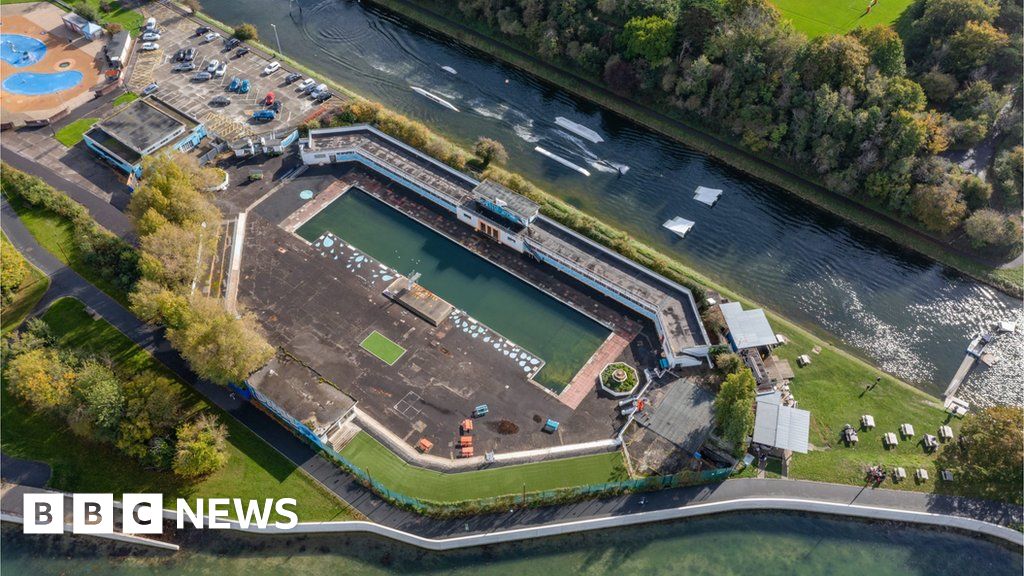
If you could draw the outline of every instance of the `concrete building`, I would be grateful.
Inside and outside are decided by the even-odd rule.
[[[321,378],[307,367],[289,358],[278,356],[249,378],[247,383],[249,391],[262,407],[316,444],[325,445],[333,434],[339,430],[342,424],[353,417],[356,401]]]
[[[111,39],[103,49],[104,56],[107,62],[110,67],[119,69],[124,67],[127,63],[130,52],[132,38],[130,34],[127,30],[122,30],[112,35]]]
[[[691,291],[542,216],[536,203],[493,181],[480,182],[367,125],[349,127],[313,129],[300,144],[300,153],[304,163],[311,165],[354,162],[369,168],[450,212],[460,221],[507,247],[535,258],[651,320],[658,331],[665,366],[697,366],[707,357],[709,342]]]
[[[91,41],[103,36],[104,31],[102,27],[85,19],[81,16],[75,13],[67,13],[62,18],[65,28],[73,35],[80,35]]]
[[[85,144],[103,159],[130,175],[141,176],[141,164],[145,157],[167,150],[188,151],[195,147],[207,134],[205,126],[199,121],[174,108],[155,97],[151,96],[134,101],[94,125],[84,136]]]

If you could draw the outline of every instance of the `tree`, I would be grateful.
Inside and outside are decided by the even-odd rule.
[[[189,284],[194,278],[197,271],[197,259],[200,243],[199,231],[203,229],[197,226],[195,231],[171,224],[167,224],[141,239],[142,256],[140,264],[144,276],[172,289]]]
[[[1019,242],[1021,231],[1020,224],[1011,218],[991,209],[981,209],[973,213],[964,223],[964,229],[973,246],[977,249],[1006,246]]]
[[[74,5],[73,9],[74,13],[91,22],[96,22],[98,19],[98,15],[96,9],[88,3],[82,2]]]
[[[179,421],[182,410],[181,390],[173,380],[153,373],[143,373],[125,383],[123,391],[124,395],[124,413],[120,423],[118,437],[116,444],[119,449],[132,456],[141,459],[146,456],[150,449],[150,443],[155,436],[167,435]]]
[[[604,81],[612,91],[623,96],[631,96],[636,90],[638,85],[639,79],[633,66],[618,55],[614,55],[606,62],[603,77]]]
[[[871,62],[881,74],[888,76],[901,76],[906,73],[906,67],[903,42],[899,36],[891,27],[881,24],[868,28],[857,28],[852,33],[868,51]]]
[[[855,37],[844,35],[827,35],[815,38],[806,45],[800,72],[806,86],[811,90],[825,84],[835,89],[846,87],[858,89],[864,85],[865,70],[870,60],[866,49]]]
[[[481,169],[486,168],[492,161],[499,164],[504,164],[508,159],[508,155],[504,147],[499,141],[484,137],[477,138],[474,148],[474,153],[481,161]]]
[[[194,14],[202,10],[202,6],[199,0],[183,0],[182,4],[187,8]]]
[[[673,47],[675,36],[675,25],[673,21],[659,16],[650,16],[646,17],[634,17],[626,23],[620,36],[620,41],[624,47],[628,58],[643,58],[651,63],[657,63],[669,56]]]
[[[234,29],[233,36],[238,39],[243,41],[258,40],[258,30],[253,24],[247,23],[242,23]]]
[[[727,376],[714,402],[714,408],[716,425],[722,432],[724,438],[734,444],[739,452],[743,449],[744,440],[753,426],[754,418],[753,406],[756,395],[756,382],[751,371],[747,369],[743,369],[738,372],[732,373]]]
[[[1009,37],[987,22],[972,22],[967,23],[963,29],[951,37],[949,43],[950,47],[945,60],[947,68],[964,78],[971,72],[985,65],[1001,48],[1009,43]]]
[[[974,211],[988,206],[992,191],[991,186],[986,182],[973,174],[969,174],[962,177],[959,184],[959,195],[965,202],[969,210]]]
[[[168,338],[198,375],[218,384],[239,383],[266,363],[273,354],[273,349],[262,336],[257,321],[250,313],[237,318],[222,307],[218,299],[197,297],[192,300],[192,316],[183,328],[168,329]]]
[[[952,75],[937,70],[933,70],[924,74],[919,78],[919,82],[930,102],[937,104],[944,104],[950,101],[956,93],[958,82]]]
[[[142,183],[133,193],[128,208],[129,213],[137,227],[144,216],[148,218],[147,212],[153,210],[167,221],[179,225],[198,225],[205,221],[211,225],[221,219],[220,212],[199,189],[216,179],[211,170],[200,167],[195,158],[178,152],[147,157],[143,162],[143,172]]]
[[[0,244],[0,303],[7,306],[23,282],[28,272],[26,262],[19,252],[5,239]]]
[[[227,461],[227,428],[218,422],[217,417],[204,412],[194,420],[179,426],[177,433],[177,442],[173,464],[173,471],[180,476],[187,478],[196,478],[208,475],[224,466]]]
[[[1018,504],[1023,499],[1020,488],[1024,480],[1024,414],[1020,408],[1013,406],[995,406],[972,411],[964,419],[957,443],[946,448],[940,459],[942,465],[952,469],[960,475],[959,484],[971,488],[986,497],[999,500],[1010,499]]]
[[[37,410],[57,410],[67,406],[71,396],[71,389],[74,378],[74,372],[62,362],[56,351],[48,348],[36,348],[25,352],[8,361],[5,373],[10,391],[15,396],[24,400]]]
[[[942,233],[949,233],[958,226],[966,214],[966,207],[963,202],[959,200],[957,191],[948,184],[939,184],[935,185],[919,185],[913,190],[911,205],[914,216],[925,225],[928,229]]]
[[[731,352],[724,352],[712,357],[716,366],[722,374],[727,375],[740,372],[744,367],[744,363],[742,359],[738,354]]]
[[[124,408],[124,401],[119,380],[109,368],[95,361],[89,361],[78,370],[73,393],[73,408],[69,416],[69,423],[75,432],[87,437],[94,436],[112,438],[120,422]]]
[[[1006,198],[1008,204],[1018,204],[1024,184],[1024,147],[1017,146],[1009,150],[1004,150],[998,154],[993,165],[996,185]]]

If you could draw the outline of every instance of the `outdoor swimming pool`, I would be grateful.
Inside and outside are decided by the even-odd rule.
[[[81,83],[83,76],[82,72],[74,70],[51,73],[42,73],[24,72],[14,74],[4,80],[2,85],[3,89],[14,94],[27,95],[44,95],[69,89]]]
[[[24,67],[38,62],[45,56],[46,46],[38,39],[16,34],[0,34],[0,58],[15,67]]]

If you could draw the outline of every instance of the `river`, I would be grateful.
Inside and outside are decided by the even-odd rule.
[[[203,0],[204,11],[229,25],[247,21],[257,25],[264,44],[275,46],[274,22],[283,52],[358,92],[423,122],[464,145],[483,135],[502,141],[510,155],[509,167],[577,206],[630,232],[734,290],[856,351],[884,369],[934,394],[941,393],[962,359],[964,349],[977,330],[997,320],[1024,320],[1020,302],[934,262],[908,253],[887,239],[865,232],[773,186],[757,180],[491,58],[388,13],[350,0]],[[1002,362],[972,374],[961,395],[974,403],[1022,403],[1019,383],[1024,377],[1023,338],[1019,334],[1001,339],[993,350]],[[597,145],[563,130],[554,121],[561,115],[595,130],[605,140]],[[697,222],[685,239],[677,239],[660,224],[677,215]],[[697,185],[725,190],[712,209],[692,200]],[[538,145],[590,171],[589,178],[533,151]],[[449,100],[459,111],[453,111],[411,90],[415,85]]]
[[[865,576],[985,574],[989,576],[1020,575],[1022,555],[998,544],[958,534],[921,529],[911,526],[775,513],[729,515],[593,533],[441,553],[423,551],[375,537],[338,535],[262,537],[223,532],[191,532],[182,543],[183,551],[172,553],[110,543],[85,537],[22,535],[20,526],[4,524],[2,570],[5,575],[52,574],[102,574],[112,576],[155,574],[234,576],[300,574],[311,576],[333,574],[369,575],[412,574],[550,576],[568,574],[604,575],[621,574],[705,574],[723,576],[732,574]]]

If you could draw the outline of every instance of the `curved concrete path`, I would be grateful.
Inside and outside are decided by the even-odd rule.
[[[576,503],[446,520],[425,517],[392,506],[362,486],[256,407],[230,395],[229,390],[197,378],[165,339],[161,328],[147,325],[39,246],[4,199],[0,199],[0,224],[14,246],[51,279],[51,285],[36,311],[65,296],[79,299],[178,374],[208,398],[244,424],[293,463],[377,525],[426,539],[442,539],[516,530],[568,531],[575,522],[588,521],[594,530],[609,522],[637,523],[666,519],[680,509],[711,510],[710,506],[764,509],[769,501],[808,502],[830,513],[853,515],[853,510],[869,509],[876,519],[902,513],[904,520],[944,518],[946,523],[984,532],[974,521],[997,526],[1019,525],[1024,517],[1020,506],[959,497],[794,480],[736,479],[714,484],[668,490],[641,495],[631,494]]]

